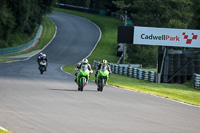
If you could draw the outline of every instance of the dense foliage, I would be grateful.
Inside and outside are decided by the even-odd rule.
[[[0,0],[0,48],[4,47],[8,47],[13,45],[13,38],[16,38],[17,35],[21,40],[24,36],[30,37],[38,25],[39,24],[41,24],[42,18],[42,16],[46,14],[51,12],[51,6],[53,5],[54,1],[55,0]]]
[[[81,6],[90,8],[99,9],[104,9],[102,10],[110,9],[115,6],[112,4],[112,1],[114,0],[59,0],[60,3],[68,4],[70,5]]]

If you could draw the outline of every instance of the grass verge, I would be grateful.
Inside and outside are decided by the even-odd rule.
[[[9,131],[7,131],[0,129],[0,133],[12,133]]]
[[[4,57],[6,57],[18,55],[29,53],[32,51],[41,49],[45,46],[46,46],[48,42],[52,39],[55,33],[56,28],[54,24],[51,20],[46,17],[43,17],[42,26],[43,24],[43,32],[41,37],[40,38],[39,42],[35,47],[28,50],[24,52],[20,52],[22,53],[6,56]],[[1,59],[0,57],[0,62],[4,62],[13,61],[16,59],[11,59],[2,57]]]
[[[2,58],[0,58],[0,62],[4,62],[15,61],[15,59]]]
[[[150,83],[152,82],[135,79],[131,77],[124,76],[122,75],[112,74],[110,80],[109,78],[108,84],[131,90],[137,91],[139,92],[152,94],[172,99],[186,103],[192,104],[195,105],[200,106],[200,91],[194,89],[191,84],[183,84],[185,85],[178,84]],[[58,11],[83,17],[87,18],[95,23],[101,28],[102,32],[102,36],[101,40],[94,51],[91,55],[90,54],[89,60],[91,64],[94,60],[100,60],[104,58],[111,62],[116,62],[118,58],[115,55],[116,49],[115,48],[117,37],[116,39],[117,30],[117,26],[121,24],[118,23],[120,22],[115,19],[103,16],[96,15],[85,13],[60,9],[56,8],[55,10]],[[63,67],[63,70],[73,74],[75,73],[74,69],[76,65],[67,65]],[[94,80],[94,75],[93,73],[91,79]],[[152,71],[156,71],[155,69],[151,69]],[[111,48],[106,48],[109,47]]]
[[[110,17],[98,15],[86,13],[74,11],[57,8],[54,8],[54,11],[56,11],[71,14],[89,19],[90,20],[96,24],[98,25],[102,32],[102,36],[100,41],[95,49],[91,55],[88,59],[91,64],[93,61],[94,60],[99,60],[106,59],[110,62],[117,62],[119,58],[120,57],[116,57],[118,44],[117,43],[117,30],[119,25],[121,24],[119,20]]]

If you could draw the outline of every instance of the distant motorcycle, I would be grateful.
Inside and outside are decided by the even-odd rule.
[[[109,78],[109,71],[107,70],[107,66],[104,65],[100,67],[102,68],[98,70],[97,78],[97,82],[96,82],[98,87],[97,90],[98,91],[103,91],[104,86],[106,85]]]
[[[78,70],[77,81],[78,87],[78,91],[83,91],[84,86],[88,83],[90,72],[88,69],[88,65],[86,64],[82,64],[81,67],[82,68]]]
[[[45,60],[41,60],[39,64],[40,75],[41,73],[42,75],[45,70],[46,72],[47,62]]]

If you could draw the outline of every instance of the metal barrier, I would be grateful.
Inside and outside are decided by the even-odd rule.
[[[156,81],[156,77],[157,73],[153,71],[146,71],[139,68],[142,68],[142,65],[140,64],[123,64],[107,63],[109,64],[111,69],[113,73],[127,76],[142,80],[151,81],[149,82],[154,82]],[[101,62],[97,61],[94,60],[93,64],[93,68],[96,69],[98,64]]]
[[[40,25],[36,34],[36,35],[33,40],[32,40],[27,43],[17,46],[13,47],[5,48],[0,49],[0,55],[6,55],[15,54],[27,49],[34,45],[37,41],[39,36],[42,29],[42,26]]]
[[[200,75],[195,73],[194,74],[194,86],[196,89],[200,89]]]

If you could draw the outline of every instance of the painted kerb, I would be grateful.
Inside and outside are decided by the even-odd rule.
[[[42,25],[40,25],[36,34],[36,35],[33,40],[32,40],[27,43],[17,46],[13,47],[5,48],[0,49],[0,55],[8,55],[18,53],[31,47],[37,42],[38,38],[40,35],[40,33],[42,29]]]

